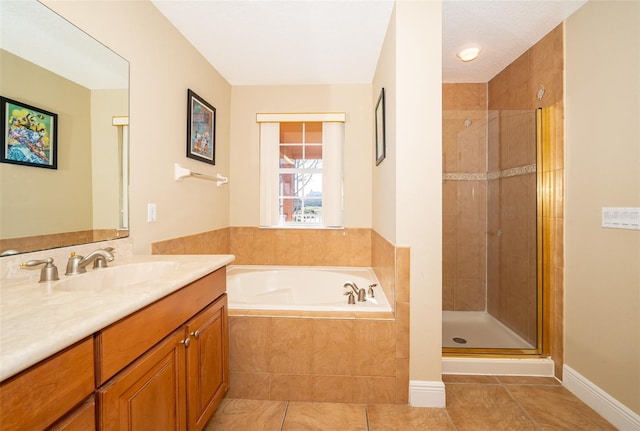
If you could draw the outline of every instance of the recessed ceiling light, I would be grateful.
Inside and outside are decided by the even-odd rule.
[[[470,47],[472,48],[467,48],[463,50],[456,54],[459,59],[464,62],[467,62],[475,60],[478,56],[480,52],[480,48],[474,47]]]

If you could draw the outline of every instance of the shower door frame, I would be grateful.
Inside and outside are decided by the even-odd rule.
[[[544,220],[548,210],[552,196],[550,189],[549,178],[544,175],[549,163],[552,136],[550,125],[552,114],[549,108],[536,108],[536,115],[536,238],[536,261],[537,277],[536,308],[537,322],[536,347],[531,349],[497,348],[488,348],[442,347],[442,354],[446,357],[463,357],[467,356],[480,357],[547,357],[550,353],[550,305],[549,282],[550,278],[551,228]]]

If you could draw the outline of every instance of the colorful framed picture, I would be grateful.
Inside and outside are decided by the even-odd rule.
[[[380,164],[385,159],[386,155],[385,126],[385,91],[382,87],[375,109],[375,144],[376,166]]]
[[[215,166],[215,138],[216,116],[216,109],[190,89],[188,91],[188,112],[187,135],[187,157],[211,164]]]
[[[0,127],[2,131],[0,155],[0,162],[53,169],[57,169],[57,138],[58,118],[57,114],[17,101],[0,96]]]

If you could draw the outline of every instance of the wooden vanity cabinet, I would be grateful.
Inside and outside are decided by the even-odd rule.
[[[73,431],[106,430],[174,431],[189,430],[201,431],[228,390],[228,342],[226,280],[226,268],[223,267],[105,328],[97,333],[18,374],[0,383],[0,431],[44,430]]]
[[[158,327],[164,328],[164,337],[150,349],[145,349],[144,353],[106,382],[97,390],[99,430],[201,430],[208,420],[228,389],[228,336],[227,323],[226,272],[223,268],[109,327],[97,336],[100,370],[98,378],[105,379],[114,374],[114,364],[125,362],[133,355],[128,351],[123,351],[123,345],[135,350],[140,350],[139,345],[151,343],[161,332]],[[182,319],[179,327],[172,324],[175,314],[182,315],[186,312],[190,319]],[[172,326],[172,331],[168,337],[166,328]]]
[[[0,427],[2,431],[19,430],[41,430],[50,426],[56,421],[80,404],[94,392],[94,361],[93,338],[90,337],[37,364],[0,384]],[[83,408],[81,405],[74,412]]]

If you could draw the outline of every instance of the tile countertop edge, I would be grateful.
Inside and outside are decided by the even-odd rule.
[[[27,310],[5,319],[7,314],[5,309],[0,317],[0,382],[10,378],[45,359],[94,334],[113,323],[211,273],[229,264],[236,258],[232,255],[154,255],[150,256],[133,256],[124,263],[147,261],[174,260],[185,264],[186,269],[156,280],[152,289],[147,288],[148,283],[140,283],[140,293],[114,288],[114,295],[96,299],[91,292],[66,293],[66,297],[61,296],[57,299],[70,299],[71,305],[66,308],[57,304],[51,304],[56,308],[49,313],[42,313],[42,307],[48,307],[48,303],[33,303],[34,313]],[[16,292],[27,296],[29,292]],[[0,292],[3,297],[8,295]],[[31,315],[35,318],[25,317]]]

